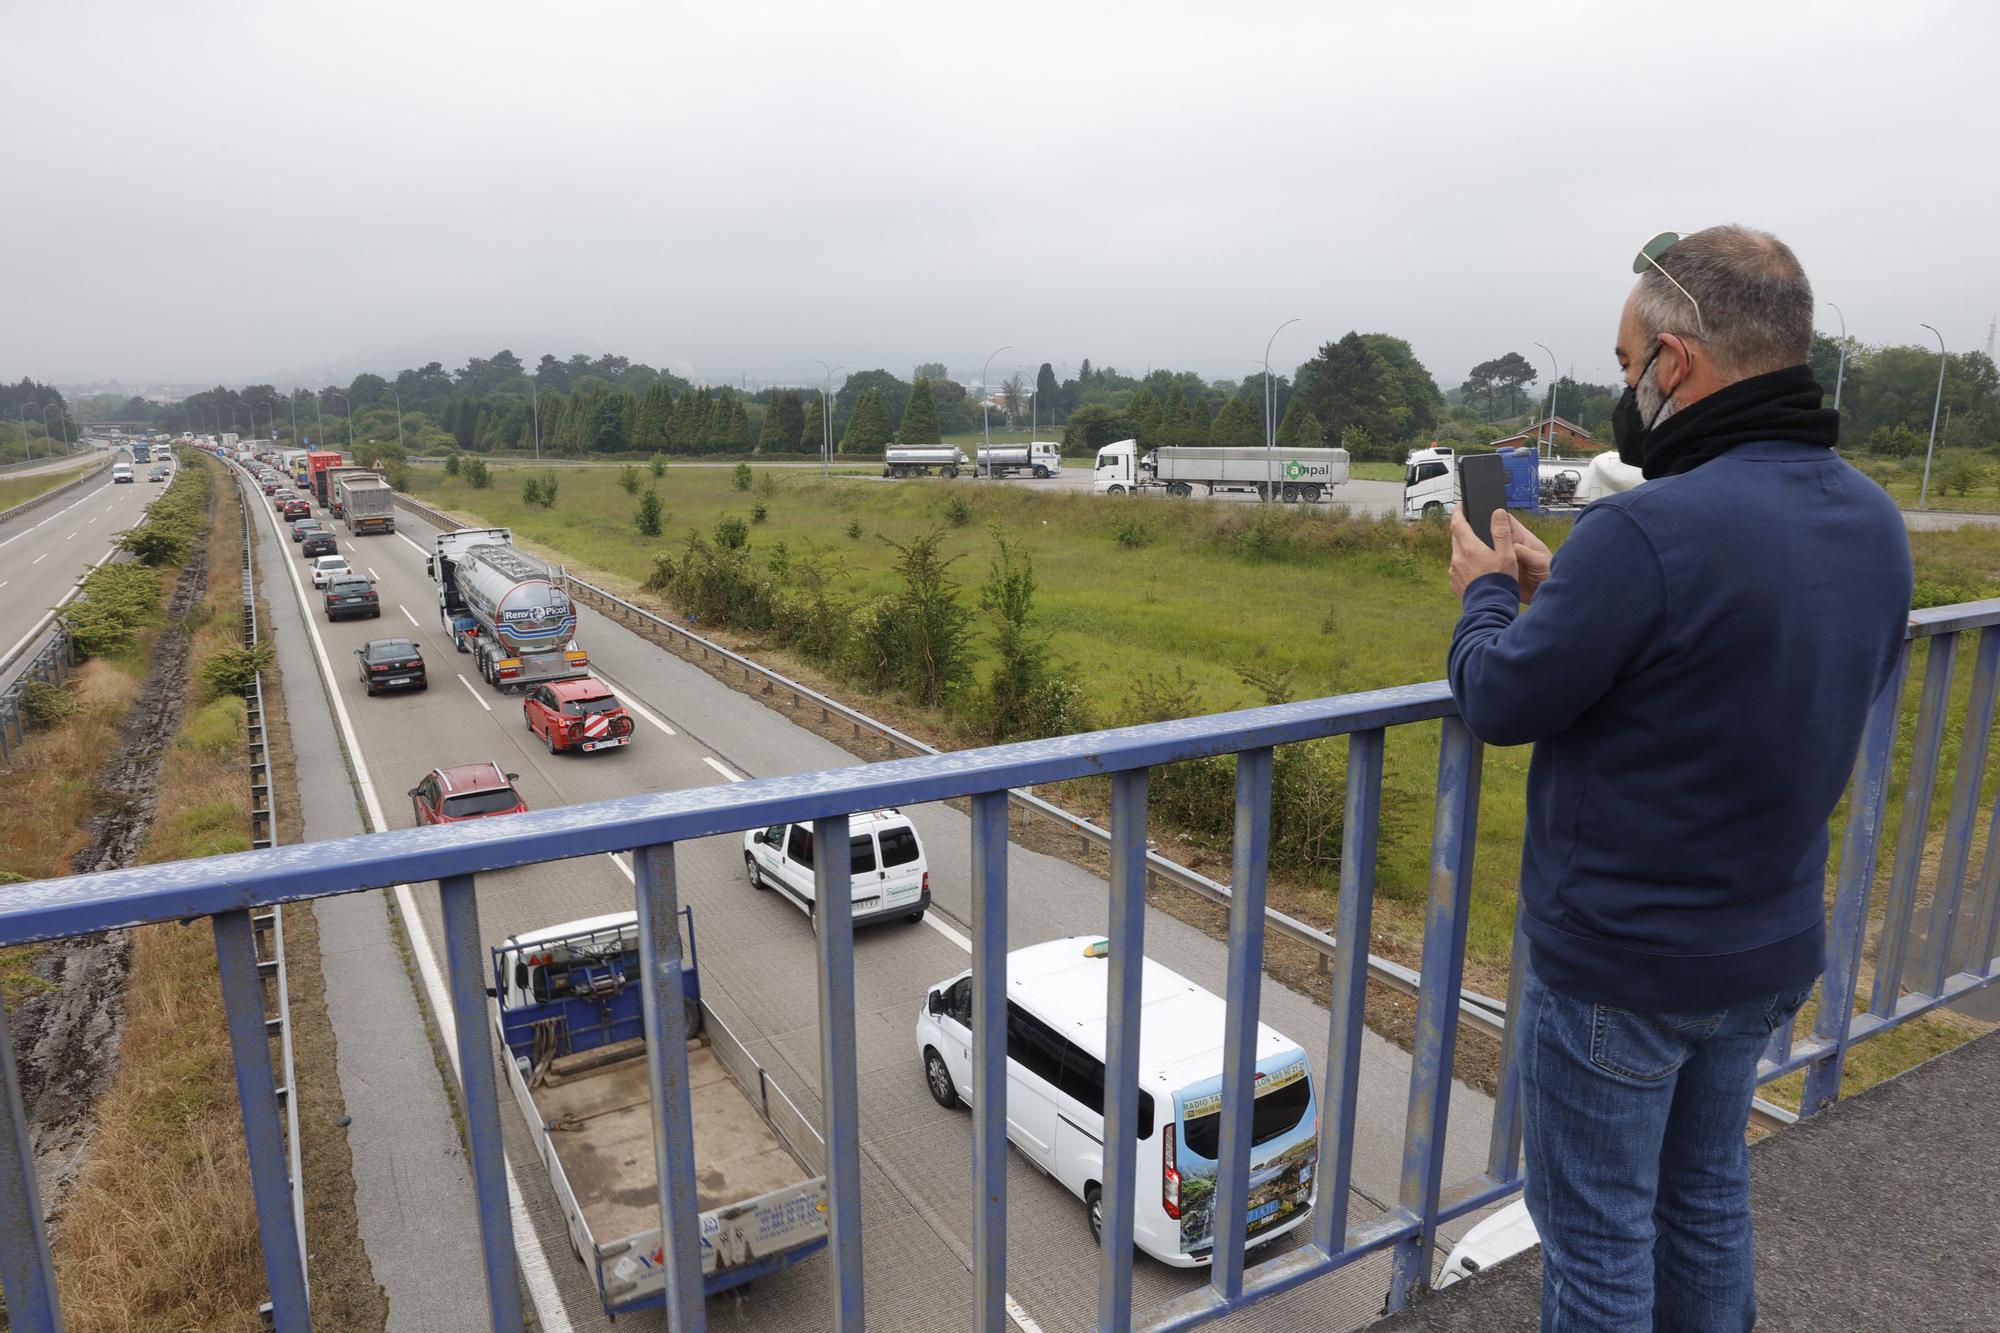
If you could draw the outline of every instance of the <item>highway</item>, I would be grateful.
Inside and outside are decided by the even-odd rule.
[[[61,454],[0,466],[0,476],[11,477],[23,477],[72,468],[91,460],[95,452],[91,449],[84,449],[75,453]]]
[[[332,706],[364,798],[395,828],[414,822],[404,791],[432,767],[489,758],[513,773],[531,809],[853,763],[854,757],[588,610],[580,612],[579,640],[637,718],[632,747],[593,755],[551,755],[525,730],[519,700],[485,686],[441,631],[424,561],[433,530],[400,510],[396,535],[353,540],[340,528],[342,553],[379,582],[381,618],[329,625],[269,502],[258,498],[267,535],[258,544],[265,598],[305,608],[316,653],[337,687]],[[911,811],[927,850],[936,905],[924,925],[890,924],[859,932],[856,945],[869,1323],[883,1329],[964,1326],[971,1302],[970,1116],[940,1109],[929,1099],[913,1047],[913,1024],[926,987],[967,967],[969,831],[965,817],[944,806]],[[775,894],[753,892],[744,877],[740,837],[721,837],[678,848],[681,900],[693,908],[704,995],[808,1117],[818,1119],[815,943],[807,919]],[[1094,1319],[1097,1264],[1081,1204],[1016,1157],[1010,1175],[1010,1287],[1020,1329],[1081,1329]],[[502,1118],[527,1221],[528,1282],[546,1329],[607,1327],[585,1269],[570,1256],[560,1212],[503,1083]],[[481,932],[488,939],[633,905],[630,872],[618,859],[603,857],[482,877]],[[1396,1196],[1409,1069],[1405,1053],[1370,1034],[1365,1051],[1353,1218],[1360,1222]],[[1013,848],[1011,944],[1106,930],[1107,897],[1103,879],[1070,863]],[[1380,1306],[1385,1266],[1371,1261],[1254,1308],[1229,1327],[1297,1328],[1308,1309],[1316,1327],[1358,1325]],[[821,1329],[828,1323],[825,1257],[751,1286],[742,1313],[759,1329]],[[429,664],[430,690],[368,699],[355,673],[353,651],[369,638],[413,636]],[[1227,968],[1224,946],[1157,910],[1148,914],[1148,954],[1220,992]],[[1266,980],[1264,1019],[1302,1044],[1322,1074],[1328,1014],[1303,996]],[[1483,1168],[1490,1102],[1463,1087],[1454,1090],[1449,1179]],[[433,885],[409,887],[422,987],[441,1008],[442,931]],[[1203,1283],[1203,1275],[1139,1261],[1138,1307],[1145,1308]],[[311,707],[310,681],[286,677],[292,713]],[[735,1298],[719,1299],[711,1316],[733,1327]],[[1256,1253],[1266,1259],[1304,1239],[1303,1230]],[[464,1232],[476,1223],[465,1214],[439,1222]],[[645,1329],[665,1326],[650,1314],[627,1321]],[[341,764],[332,752],[300,766]]]
[[[141,466],[140,479],[129,485],[112,484],[109,469],[84,487],[0,525],[0,662],[6,662],[35,636],[56,604],[72,591],[86,570],[110,556],[117,535],[138,522],[150,501],[165,489],[165,483],[147,483]],[[0,670],[0,688],[13,679],[14,669]]]

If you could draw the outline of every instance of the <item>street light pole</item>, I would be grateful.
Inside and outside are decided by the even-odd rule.
[[[1840,350],[1836,381],[1836,387],[1833,407],[1836,412],[1839,410],[1842,386],[1844,379],[1844,369],[1847,352],[1847,337],[1844,319],[1844,314],[1836,304],[1828,302],[1840,318],[1841,332]]]
[[[341,397],[347,421],[349,449],[350,454],[354,452],[354,434],[351,409],[351,401],[347,395],[334,391],[327,391],[327,396]]]
[[[534,430],[535,459],[538,464],[540,459],[539,413],[538,406],[538,382],[531,379],[531,412],[533,420]]]
[[[1278,326],[1267,341],[1267,346],[1262,363],[1266,373],[1264,412],[1267,456],[1267,472],[1266,503],[1275,503],[1278,497],[1275,463],[1275,439],[1276,419],[1270,362],[1270,351],[1278,334],[1291,325],[1300,321],[1300,317],[1295,317]]]
[[[396,406],[399,450],[404,449],[404,439],[401,415],[399,392],[391,385],[384,385],[392,394]]]
[[[831,375],[846,368],[845,363],[832,367],[822,360],[816,360],[816,364],[822,365],[824,371],[822,397],[822,455],[823,479],[830,477],[830,459],[832,448],[830,385]]]
[[[24,460],[32,460],[31,438],[29,433],[27,419],[25,415],[25,401],[17,402],[17,414],[20,420],[23,436]]]
[[[1543,344],[1536,342],[1536,346],[1550,355],[1552,368],[1552,378],[1549,391],[1549,405],[1547,414],[1546,431],[1547,443],[1543,456],[1548,457],[1553,456],[1553,440],[1554,398],[1560,373],[1558,363],[1552,351]]]
[[[995,350],[987,359],[981,374],[982,408],[982,449],[985,455],[986,477],[992,480],[990,440],[990,386],[988,382],[988,375],[992,359],[1003,351],[1012,350],[1012,344]]]
[[[319,448],[323,449],[326,441],[323,416],[323,398],[326,391],[315,391],[315,410],[317,421],[316,429],[320,432],[318,439]]]
[[[1926,459],[1920,495],[1919,510],[1927,508],[1927,493],[1937,429],[1938,418],[1947,359],[1944,341],[1938,330],[1927,324],[1921,324],[1938,338],[1940,349],[1940,366],[1929,439],[1926,452]]]

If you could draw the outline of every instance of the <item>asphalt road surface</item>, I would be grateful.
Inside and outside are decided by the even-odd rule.
[[[138,522],[150,501],[165,489],[166,483],[113,484],[108,469],[81,489],[40,506],[0,526],[0,663],[39,634],[59,601],[72,592],[81,576],[112,553],[117,535]],[[0,672],[0,689],[10,682],[19,671],[13,665]]]
[[[262,577],[267,599],[305,606],[335,684],[357,778],[373,791],[391,827],[414,823],[404,791],[432,767],[490,758],[513,773],[531,808],[853,764],[854,757],[587,610],[577,633],[598,671],[639,714],[632,747],[591,755],[551,755],[525,729],[519,700],[486,686],[443,634],[423,560],[433,531],[399,510],[398,534],[340,541],[352,564],[378,580],[381,618],[329,624],[265,501]],[[966,817],[942,806],[910,811],[926,846],[936,904],[924,925],[891,924],[860,931],[856,944],[866,1274],[870,1326],[887,1330],[966,1326],[971,1298],[970,1117],[931,1102],[914,1052],[914,1021],[927,986],[966,968],[970,839]],[[814,942],[807,918],[775,894],[753,892],[744,876],[740,836],[682,844],[677,853],[682,902],[692,906],[705,997],[810,1120],[819,1114]],[[1018,1158],[1009,1177],[1009,1284],[1021,1330],[1084,1329],[1094,1320],[1097,1260],[1080,1203]],[[528,1224],[521,1240],[543,1328],[608,1328],[585,1268],[571,1257],[561,1214],[511,1099],[502,1091],[502,1121]],[[489,939],[633,905],[631,874],[617,858],[599,857],[481,877],[481,932]],[[1352,1217],[1362,1222],[1396,1196],[1407,1097],[1408,1057],[1370,1033],[1365,1048]],[[1102,878],[1068,863],[1015,847],[1010,858],[1013,945],[1107,929],[1107,894]],[[1379,1309],[1387,1266],[1371,1260],[1243,1313],[1231,1328],[1353,1327]],[[816,1330],[828,1324],[828,1262],[819,1256],[711,1305],[718,1326]],[[353,651],[369,638],[413,636],[429,664],[429,691],[367,699],[356,675]],[[1148,913],[1148,954],[1220,992],[1228,963],[1223,946],[1161,912]],[[1301,1043],[1323,1079],[1328,1012],[1270,980],[1264,986],[1264,1020]],[[1491,1103],[1482,1094],[1454,1088],[1447,1180],[1482,1170]],[[1135,1306],[1142,1310],[1204,1283],[1204,1273],[1170,1269],[1140,1258]],[[433,885],[410,887],[420,935],[440,971],[442,930]],[[287,678],[292,711],[308,707],[310,680]],[[462,1234],[475,1220],[458,1211],[440,1214],[435,1225]],[[340,765],[338,754],[300,755],[301,768]],[[1303,1230],[1255,1253],[1266,1259],[1303,1240]],[[660,1315],[629,1318],[639,1328],[665,1327]],[[420,1193],[421,1181],[399,1181],[399,1193]],[[461,1162],[437,1165],[458,1178]]]

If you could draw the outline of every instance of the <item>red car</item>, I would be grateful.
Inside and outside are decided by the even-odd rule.
[[[551,753],[575,748],[584,752],[628,746],[635,724],[606,684],[592,677],[587,676],[535,686],[526,696],[523,706],[524,718],[529,731],[542,737]]]
[[[311,507],[308,501],[298,498],[286,498],[280,500],[277,506],[282,516],[287,519],[295,519],[311,516]]]
[[[417,786],[409,789],[417,824],[422,825],[451,823],[477,818],[526,812],[527,806],[512,784],[520,775],[504,772],[492,761],[432,770]]]

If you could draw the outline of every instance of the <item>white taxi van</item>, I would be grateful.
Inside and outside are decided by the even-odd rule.
[[[1017,1150],[1084,1202],[1093,1239],[1101,1237],[1108,946],[1101,938],[1080,935],[1019,949],[1007,957],[1007,1134]],[[1139,1250],[1168,1265],[1191,1268],[1212,1262],[1226,1005],[1221,998],[1149,958],[1143,963],[1135,1239]],[[1246,1245],[1258,1246],[1298,1227],[1310,1216],[1315,1184],[1318,1115],[1310,1063],[1304,1049],[1266,1025],[1258,1027]],[[916,1022],[916,1046],[932,1098],[949,1109],[970,1098],[972,978],[969,971],[932,987]]]
[[[852,814],[849,819],[850,884],[853,916],[857,922],[900,917],[912,923],[922,921],[930,902],[928,866],[921,842],[910,820],[894,808]],[[815,912],[814,830],[810,823],[794,823],[753,830],[743,835],[746,875],[753,889],[773,888],[811,917]]]

